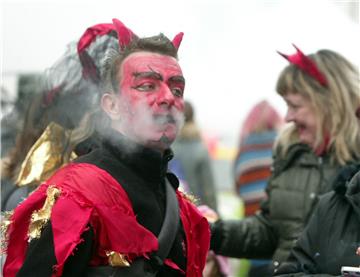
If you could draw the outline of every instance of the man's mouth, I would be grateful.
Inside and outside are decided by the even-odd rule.
[[[154,120],[157,124],[161,125],[168,124],[175,124],[176,122],[175,118],[171,115],[154,115]]]

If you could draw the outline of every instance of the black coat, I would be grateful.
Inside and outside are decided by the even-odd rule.
[[[167,172],[167,165],[172,156],[171,151],[165,151],[164,155],[151,149],[135,144],[118,133],[112,132],[113,137],[104,139],[99,147],[88,154],[82,156],[74,162],[79,163],[87,163],[92,164],[108,172],[122,187],[128,195],[138,222],[157,236],[160,232],[165,213],[165,195],[164,184],[166,176],[174,187],[178,187],[178,181],[174,175]],[[53,271],[53,265],[57,264],[54,247],[51,220],[42,230],[40,238],[31,240],[27,252],[25,261],[22,267],[16,277],[35,277],[50,276]],[[94,233],[92,227],[82,234],[83,242],[78,245],[77,249],[71,257],[66,262],[62,276],[74,277],[85,276],[94,250]],[[169,254],[170,258],[185,271],[186,269],[186,259],[184,251],[184,232],[181,224],[173,246]],[[161,268],[156,276],[182,276],[180,272],[169,267],[165,266]]]
[[[326,194],[322,197],[308,225],[300,237],[292,251],[288,261],[281,266],[274,275],[278,276],[341,276],[341,266],[345,266],[360,267],[360,256],[356,255],[357,248],[360,247],[360,166],[353,165],[343,169],[334,183],[334,191]]]

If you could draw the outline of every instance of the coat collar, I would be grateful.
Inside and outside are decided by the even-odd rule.
[[[338,174],[333,183],[333,187],[336,194],[344,198],[352,207],[360,218],[360,163],[358,164],[353,164],[343,167]]]
[[[338,172],[338,173],[333,182],[333,188],[337,194],[350,196],[353,195],[360,193],[360,177],[355,177],[360,170],[360,164],[350,164],[345,166]]]
[[[168,163],[173,157],[173,153],[171,149],[167,149],[163,153],[139,144],[133,141],[116,131],[111,131],[102,141],[102,145],[106,151],[110,152],[113,157],[119,160],[140,175],[146,180],[156,183],[160,183],[166,175],[168,167]]]

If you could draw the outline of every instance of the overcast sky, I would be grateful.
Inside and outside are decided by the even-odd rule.
[[[80,37],[87,27],[99,23],[110,23],[112,18],[117,17],[140,36],[152,35],[162,32],[171,38],[182,30],[185,34],[179,53],[180,62],[186,79],[185,97],[193,102],[197,111],[197,118],[202,128],[220,135],[237,138],[241,123],[246,113],[258,100],[267,99],[279,108],[280,112],[284,115],[286,108],[280,97],[275,94],[274,87],[278,74],[287,62],[277,54],[276,50],[290,54],[295,52],[290,44],[294,43],[306,53],[311,53],[323,48],[327,48],[338,51],[358,65],[360,60],[360,24],[353,21],[340,9],[335,8],[331,2],[324,0],[301,1],[293,0],[274,1],[202,0],[159,1],[113,0],[61,1],[53,0],[35,1],[1,0],[1,66],[4,85],[12,89],[11,81],[16,73],[41,72],[61,56],[67,43]]]

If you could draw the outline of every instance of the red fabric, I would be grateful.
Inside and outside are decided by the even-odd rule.
[[[157,239],[152,233],[137,222],[129,199],[126,193],[118,183],[105,171],[91,164],[69,164],[60,170],[16,208],[12,217],[13,222],[9,227],[9,239],[6,263],[4,267],[4,277],[14,277],[24,261],[27,245],[27,232],[31,215],[33,211],[41,208],[46,198],[46,191],[49,185],[53,185],[61,190],[61,193],[52,209],[51,219],[54,237],[54,245],[57,262],[55,276],[61,276],[65,261],[74,252],[76,245],[81,241],[81,235],[85,230],[89,221],[94,229],[97,244],[96,254],[91,261],[92,265],[105,264],[107,260],[104,250],[111,250],[125,254],[132,258],[136,256],[145,256],[149,253],[158,249]],[[209,246],[210,235],[208,223],[200,214],[193,205],[187,201],[178,193],[181,220],[182,220],[187,241],[187,276],[200,277],[205,263],[206,256]]]
[[[325,77],[318,68],[316,64],[309,58],[305,55],[303,53],[300,49],[293,44],[294,48],[298,51],[295,54],[291,55],[286,55],[282,53],[277,52],[291,63],[295,65],[299,68],[318,81],[322,86],[326,87],[327,85],[327,81]]]
[[[40,187],[35,191],[34,191],[28,199],[20,204],[14,211],[12,218],[11,216],[12,223],[9,227],[7,235],[9,239],[7,249],[7,255],[5,263],[3,272],[5,277],[14,277],[20,268],[24,261],[27,248],[27,235],[29,223],[30,218],[33,211],[41,208],[46,198],[46,187]]]
[[[191,203],[185,200],[180,192],[178,192],[179,205],[180,211],[180,216],[186,236],[187,244],[187,264],[186,277],[201,277],[206,261],[207,254],[209,250],[210,234],[210,230],[208,222],[200,213],[196,207]]]
[[[66,198],[60,198],[57,202],[52,211],[52,215],[51,219],[54,237],[55,255],[58,262],[57,268],[58,274],[62,273],[63,266],[66,260],[73,252],[76,247],[81,241],[81,235],[85,230],[88,223],[91,215],[92,209],[91,207],[81,207],[75,202]]]
[[[97,36],[101,36],[106,34],[113,30],[115,30],[115,26],[112,24],[98,24],[88,28],[81,37],[79,41],[77,47],[79,55],[83,50],[87,48]]]

